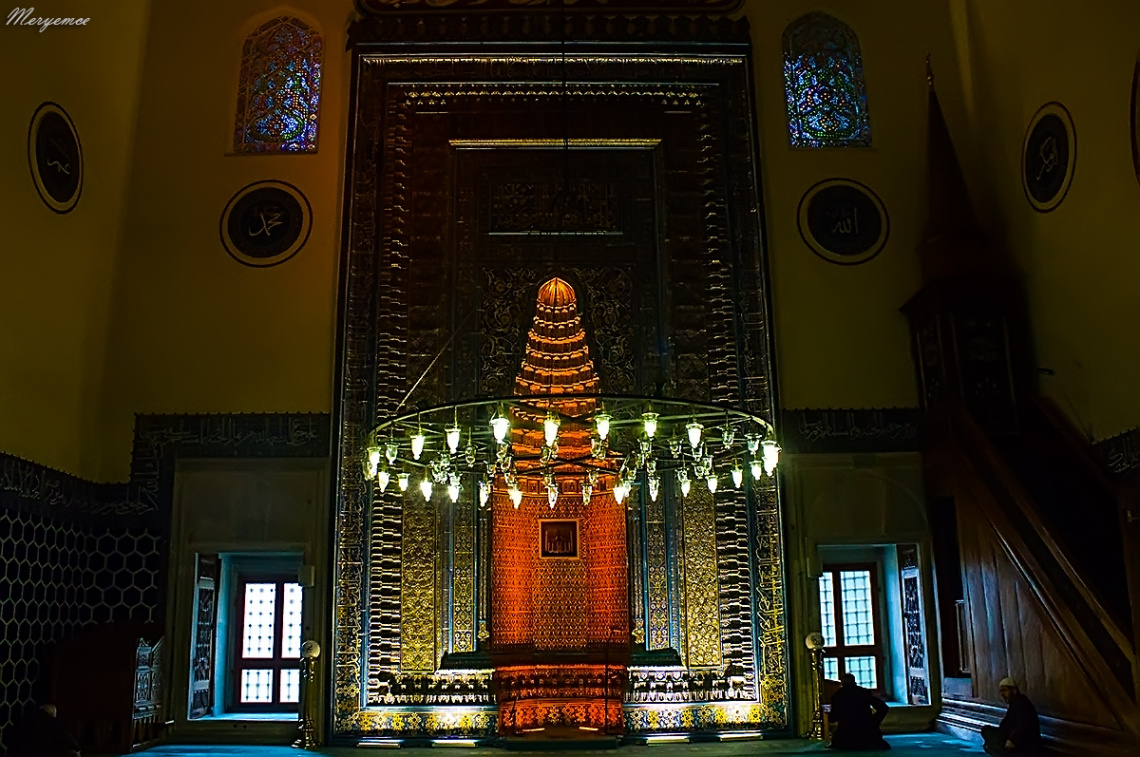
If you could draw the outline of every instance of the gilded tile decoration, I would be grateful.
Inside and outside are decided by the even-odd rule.
[[[714,498],[707,490],[697,485],[683,501],[684,563],[685,583],[685,625],[687,632],[686,662],[689,669],[720,666],[721,659],[720,623],[714,505]]]
[[[481,639],[495,650],[501,629],[490,627],[490,587],[504,578],[488,573],[489,539],[476,539],[475,509],[443,517],[446,506],[373,490],[360,480],[360,449],[368,429],[406,400],[408,408],[474,395],[510,394],[535,287],[551,273],[572,279],[605,392],[654,394],[737,405],[771,419],[770,343],[746,55],[732,44],[676,55],[412,55],[404,48],[359,47],[344,281],[337,468],[336,616],[333,653],[335,700],[334,734],[341,736],[484,736],[499,728],[486,670],[464,684],[436,667],[442,650],[471,651]],[[779,731],[788,727],[780,519],[776,489],[766,484],[744,493],[727,491],[683,504],[675,522],[662,504],[627,522],[644,532],[644,570],[635,559],[627,582],[632,591],[644,591],[644,616],[629,618],[650,649],[680,648],[690,668],[631,670],[624,723],[628,733],[745,729]],[[475,151],[452,144],[456,111],[479,132],[502,136],[502,123],[513,123],[512,137],[560,138],[559,113],[568,113],[572,140],[594,137],[591,124],[613,112],[614,139],[642,139],[644,146],[610,146],[616,159],[629,161],[629,174],[656,176],[648,194],[620,180],[603,198],[580,191],[559,197],[505,174],[481,185],[464,174]],[[406,39],[396,25],[371,18],[354,31],[354,40]],[[682,528],[680,595],[670,600],[673,523]],[[529,220],[478,214],[488,196],[529,211]],[[508,165],[522,149],[504,145],[488,149]],[[432,182],[457,180],[454,197]],[[514,617],[503,632],[530,620]],[[551,233],[575,227],[587,234]]]
[[[452,581],[452,652],[475,652],[475,523],[475,506],[473,501],[466,499],[457,503],[454,509],[452,558],[453,562]]]
[[[401,649],[400,670],[407,672],[431,672],[437,668],[436,636],[438,620],[442,614],[438,606],[436,586],[438,551],[437,547],[435,509],[438,503],[427,501],[418,494],[410,491],[404,499],[401,592]]]
[[[644,646],[646,641],[645,592],[644,550],[642,528],[642,507],[636,506],[629,510],[626,526],[627,542],[627,559],[629,612],[631,637],[635,646]]]
[[[757,535],[754,553],[756,572],[753,578],[756,633],[761,654],[757,671],[760,687],[760,701],[765,706],[766,720],[788,723],[787,700],[787,683],[785,611],[784,603],[782,531],[777,489],[770,484],[760,487],[756,498],[755,527]]]
[[[647,649],[664,649],[672,646],[670,630],[669,554],[666,543],[665,497],[660,497],[655,501],[651,500],[645,501],[646,559],[646,593],[648,634],[646,641]]]

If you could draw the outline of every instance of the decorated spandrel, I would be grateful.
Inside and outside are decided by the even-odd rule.
[[[849,26],[826,14],[814,11],[794,21],[786,28],[783,37],[784,67],[790,143],[794,147],[867,147],[871,145],[871,136],[862,60],[857,36]]]
[[[280,17],[262,25],[248,36],[243,47],[236,114],[234,148],[236,152],[311,152],[316,150],[321,76],[322,37],[299,19]]]

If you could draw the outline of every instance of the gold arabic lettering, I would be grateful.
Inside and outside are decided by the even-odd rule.
[[[1036,176],[1036,181],[1041,181],[1044,174],[1051,173],[1054,169],[1059,161],[1056,138],[1050,135],[1039,147],[1039,156],[1042,162]]]
[[[835,234],[859,234],[858,208],[846,208],[844,209],[837,209],[834,213],[834,217],[839,218],[830,230]]]
[[[284,213],[279,210],[265,209],[259,209],[254,213],[259,221],[260,219],[260,228],[255,224],[251,226],[248,231],[249,237],[254,237],[264,234],[269,237],[273,229],[285,223],[282,219]]]

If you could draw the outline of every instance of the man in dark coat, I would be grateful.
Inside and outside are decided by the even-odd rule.
[[[71,735],[57,719],[55,705],[45,704],[39,707],[29,706],[22,718],[5,730],[5,740],[7,744],[9,757],[80,757],[79,745]]]
[[[985,751],[991,755],[1039,755],[1041,751],[1041,737],[1038,713],[1030,700],[1020,692],[1016,679],[1006,677],[999,684],[999,693],[1008,706],[1007,713],[998,726],[983,726],[981,730]]]
[[[829,718],[834,728],[830,747],[839,750],[881,750],[890,749],[890,745],[882,737],[880,726],[888,711],[887,705],[868,690],[857,685],[853,674],[847,673],[842,676],[842,685],[832,698]]]

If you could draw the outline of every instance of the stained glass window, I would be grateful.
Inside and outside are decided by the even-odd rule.
[[[320,96],[322,40],[317,32],[296,18],[280,17],[265,23],[247,37],[243,47],[237,104],[234,149],[238,152],[307,152],[316,150],[318,111]]]
[[[812,12],[794,21],[786,28],[783,37],[784,65],[790,141],[793,147],[865,147],[871,145],[871,136],[862,60],[857,36],[849,26],[824,13]]]

